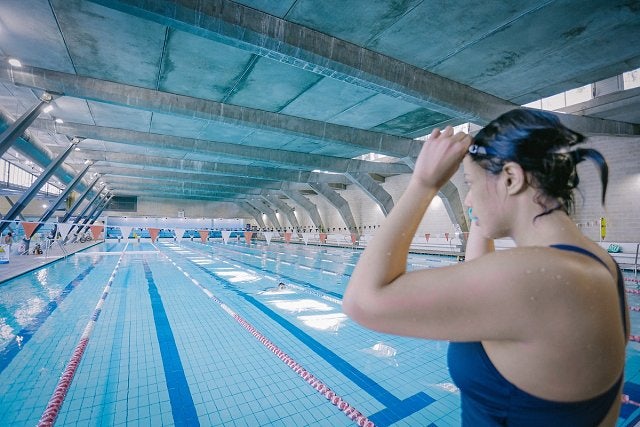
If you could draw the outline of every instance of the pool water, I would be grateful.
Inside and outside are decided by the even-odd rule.
[[[366,330],[345,317],[341,310],[342,295],[361,250],[288,244],[201,243],[182,240],[180,244],[168,241],[153,245],[149,243],[104,243],[0,285],[0,418],[5,426],[33,426],[55,413],[57,425],[126,425],[339,426],[343,425],[456,426],[460,424],[459,393],[451,381],[446,364],[447,342],[396,337]],[[619,426],[635,425],[640,419],[639,343],[629,343],[625,388],[630,401],[623,406]],[[411,254],[408,268],[433,268],[454,263],[453,258]],[[640,296],[629,294],[630,306],[640,305]],[[634,289],[638,283],[628,276],[627,285]],[[70,367],[76,367],[73,377],[68,377]]]

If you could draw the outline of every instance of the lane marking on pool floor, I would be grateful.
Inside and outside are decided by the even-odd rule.
[[[273,353],[292,370],[306,381],[311,386],[359,426],[373,427],[376,425],[353,406],[344,399],[338,395],[322,381],[307,370],[267,338],[248,322],[219,299],[210,291],[200,284],[196,279],[192,278],[178,265],[167,255],[163,253],[166,258],[195,285],[203,291],[207,297],[215,302],[269,350]]]
[[[188,261],[233,291],[260,310],[269,317],[292,334],[341,373],[351,380],[363,390],[385,406],[382,410],[368,417],[372,423],[383,426],[390,425],[422,409],[436,400],[422,391],[405,399],[399,399],[383,387],[326,347],[293,324],[289,322],[249,295],[241,291],[228,281],[188,257]],[[232,265],[229,261],[219,260],[216,256],[216,260],[225,264]]]

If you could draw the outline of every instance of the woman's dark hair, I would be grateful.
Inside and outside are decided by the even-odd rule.
[[[593,160],[599,168],[602,187],[602,202],[604,206],[608,179],[608,166],[603,156],[597,150],[573,147],[585,141],[585,137],[581,134],[565,127],[556,115],[545,111],[520,108],[512,110],[498,117],[483,128],[474,138],[473,144],[469,149],[469,156],[484,169],[495,175],[500,173],[505,163],[512,161],[518,163],[533,179],[529,184],[541,191],[537,200],[543,208],[542,197],[547,196],[556,199],[560,204],[549,208],[540,215],[544,215],[558,209],[571,214],[574,205],[573,190],[580,184],[576,168],[577,164],[587,159]]]

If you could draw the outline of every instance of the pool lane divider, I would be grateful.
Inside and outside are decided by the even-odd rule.
[[[363,427],[375,427],[375,424],[342,397],[338,395],[322,381],[307,370],[267,338],[248,322],[220,300],[210,291],[203,286],[173,261],[169,256],[162,252],[165,257],[194,284],[204,292],[208,298],[215,302],[249,332],[291,369],[302,378],[319,393],[327,399],[357,425]]]
[[[253,256],[261,260],[265,260],[262,256],[258,256],[253,254],[248,254],[225,245],[220,245],[203,243],[199,242],[198,244],[209,247],[213,250],[213,248],[220,249],[237,254]],[[276,253],[272,251],[264,250],[266,251],[259,252],[265,256],[267,261],[270,261],[276,263],[285,263],[282,261],[280,261],[274,257],[269,255]],[[343,273],[321,269],[320,270],[321,273],[324,274],[336,276],[342,276],[348,278],[352,275],[348,273]],[[312,267],[296,264],[296,267],[308,270],[318,270],[318,267]],[[336,263],[336,262],[329,260],[322,261],[320,262]],[[307,257],[303,257],[312,260],[315,258]],[[345,265],[345,263],[341,263]]]
[[[125,246],[108,281],[89,321],[85,327],[79,342],[75,348],[72,355],[59,380],[52,396],[38,423],[38,427],[46,427],[53,426],[56,420],[72,381],[89,341],[90,336],[100,315],[102,308],[111,288],[113,282],[125,253],[126,247]]]
[[[240,290],[228,281],[199,264],[191,261],[196,267],[217,280],[236,293],[295,336],[299,340],[336,369],[385,406],[383,410],[368,417],[374,424],[381,426],[388,426],[426,407],[436,400],[422,391],[403,400],[399,399],[383,387],[300,329],[246,293]],[[220,260],[224,263],[240,269],[243,268],[233,262]],[[214,257],[207,253],[208,257]],[[256,268],[251,266],[252,270]],[[201,252],[196,250],[192,251]]]
[[[288,286],[294,288],[340,305],[342,304],[342,294],[324,289],[305,281],[302,281],[287,275],[278,274],[279,277],[284,278],[289,282]],[[233,264],[237,268],[249,268],[255,271],[259,271],[273,274],[269,270],[263,267],[256,266],[244,261],[234,259],[232,260],[237,263],[242,265]],[[209,257],[213,257],[210,252],[199,250],[191,247],[190,250],[201,253]],[[227,255],[222,255],[218,253],[217,256],[221,256],[227,259],[232,259]],[[279,262],[273,259],[268,259],[273,262]],[[235,251],[230,251],[233,253],[240,253]],[[302,284],[300,285],[294,285],[294,283]],[[311,270],[311,268],[307,267],[305,268]],[[330,274],[337,275],[334,272]]]

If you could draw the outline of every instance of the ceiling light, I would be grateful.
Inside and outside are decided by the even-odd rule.
[[[42,207],[43,208],[45,209],[49,206],[47,204],[43,204]]]
[[[65,122],[62,119],[58,118],[57,119],[56,117],[55,122],[59,124],[63,124]]]
[[[14,58],[10,58],[8,61],[10,65],[14,66],[15,67],[22,67],[22,66],[21,62],[17,59]]]
[[[76,151],[80,151],[80,148],[79,147],[75,147],[74,150]]]
[[[48,113],[53,110],[53,106],[49,105],[47,105],[43,110],[44,113]]]

